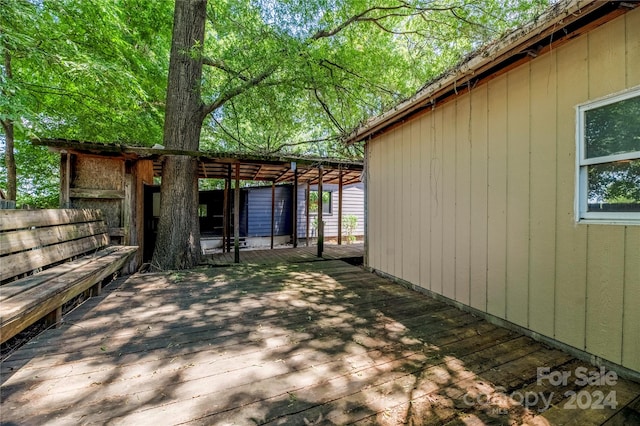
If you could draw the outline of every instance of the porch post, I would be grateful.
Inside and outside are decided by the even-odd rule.
[[[274,247],[274,243],[275,221],[275,181],[272,181],[271,192],[271,222],[270,243],[270,248],[273,249]]]
[[[310,223],[309,213],[310,193],[310,183],[308,180],[307,182],[305,194],[306,199],[305,206],[306,229],[306,236],[305,234],[306,241],[306,245],[308,248],[309,244],[310,232],[309,233]]]
[[[230,193],[229,195],[225,212],[227,219],[227,227],[226,236],[227,234],[226,243],[226,252],[230,253],[231,249],[231,210]],[[228,164],[227,169],[227,183],[229,190],[231,190],[232,168],[231,164]]]
[[[71,171],[71,159],[72,155],[66,151],[62,151],[61,155],[60,170],[60,208],[70,208],[70,193]]]
[[[339,170],[338,198],[338,234],[337,239],[338,245],[342,245],[342,220],[343,198],[343,175],[342,170]]]
[[[298,224],[298,173],[297,168],[294,171],[294,175],[293,200],[293,218],[292,222],[293,230],[293,247],[297,249],[298,237],[298,228],[297,230]]]
[[[319,171],[318,186],[318,212],[317,216],[318,228],[317,256],[322,257],[323,250],[324,244],[324,235],[323,212],[323,173],[323,166],[319,166],[318,171]]]
[[[229,219],[228,215],[229,211],[229,200],[230,180],[227,176],[224,181],[223,210],[223,232],[222,245],[223,253],[228,251],[227,245],[227,241],[229,237]]]
[[[235,167],[235,177],[234,200],[234,263],[240,263],[239,243],[240,211],[239,207],[240,203],[240,190],[239,186],[240,178],[239,180],[240,167],[239,169],[240,164],[236,162]]]

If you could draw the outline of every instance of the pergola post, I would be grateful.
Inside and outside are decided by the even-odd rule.
[[[323,211],[323,166],[319,166],[318,170],[319,174],[318,181],[318,203],[317,207],[318,215],[317,217],[318,225],[317,257],[322,257],[324,244],[324,234]]]
[[[239,243],[240,213],[240,190],[239,186],[240,180],[239,178],[240,174],[240,164],[236,162],[235,167],[235,177],[234,200],[234,262],[239,264],[240,260]]]
[[[272,181],[271,192],[271,220],[270,243],[270,248],[273,249],[274,247],[274,243],[275,221],[275,181]]]
[[[72,154],[65,151],[61,151],[60,176],[60,182],[61,186],[60,195],[60,208],[70,208],[70,193],[71,171],[71,160]]]
[[[342,245],[342,220],[343,198],[343,177],[342,170],[339,170],[338,196],[338,232],[337,241],[338,245]]]
[[[227,244],[227,240],[229,237],[229,223],[228,225],[229,219],[228,215],[229,205],[229,197],[230,183],[230,179],[225,178],[224,182],[225,182],[224,186],[223,201],[223,231],[222,246],[223,252],[228,251]]]
[[[224,215],[226,215],[226,252],[230,253],[231,249],[231,210],[230,193],[227,199],[227,203],[225,209]],[[232,168],[231,164],[227,164],[227,173],[226,184],[230,191],[231,190]]]
[[[309,245],[310,234],[309,230],[310,226],[309,208],[310,200],[310,183],[311,182],[307,181],[305,196],[306,199],[305,206],[306,230],[305,233],[306,246],[308,247]]]
[[[293,240],[293,247],[297,249],[298,237],[298,228],[297,230],[298,224],[298,173],[297,166],[294,170],[294,175],[293,198],[293,218],[292,222],[293,230],[292,236]]]

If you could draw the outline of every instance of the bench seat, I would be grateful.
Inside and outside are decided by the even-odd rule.
[[[62,305],[77,296],[92,289],[98,293],[102,282],[122,269],[137,251],[137,246],[110,246],[106,227],[99,211],[83,210],[42,210],[26,213],[19,211],[1,211],[0,218],[4,220],[0,226],[0,255],[1,276],[4,282],[0,287],[0,342],[4,342],[35,322],[53,314],[54,322],[59,320]],[[38,221],[36,216],[41,216],[42,220]],[[28,215],[30,220],[23,220]]]

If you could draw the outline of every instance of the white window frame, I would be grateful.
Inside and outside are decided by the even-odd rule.
[[[584,223],[640,225],[640,212],[588,212],[588,181],[587,166],[625,160],[640,160],[640,150],[628,153],[586,159],[585,134],[585,113],[589,110],[608,105],[628,99],[640,96],[640,86],[634,88],[593,101],[586,102],[576,107],[577,118],[576,123],[576,181],[575,208],[576,222]]]

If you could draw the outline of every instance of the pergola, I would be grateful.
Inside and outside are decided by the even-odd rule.
[[[363,169],[363,162],[327,158],[266,154],[171,150],[160,147],[144,147],[113,143],[86,142],[62,139],[34,139],[34,145],[44,145],[61,152],[64,160],[66,154],[80,154],[122,159],[131,161],[152,160],[154,176],[162,177],[162,166],[164,158],[173,155],[188,156],[197,158],[199,178],[225,179],[223,249],[230,251],[231,241],[231,224],[229,218],[231,214],[229,192],[234,181],[234,188],[240,188],[240,180],[270,182],[272,187],[271,232],[271,247],[273,249],[275,184],[288,182],[293,183],[293,202],[295,207],[298,203],[297,196],[299,183],[306,183],[306,217],[309,222],[309,197],[311,185],[318,185],[318,194],[322,194],[322,184],[338,184],[338,244],[342,244],[342,189],[344,185],[360,182]],[[235,259],[239,262],[239,191],[234,191],[234,221]],[[318,256],[322,256],[324,233],[322,222],[322,196],[318,196]],[[293,246],[297,247],[297,213],[293,214]],[[62,194],[69,186],[69,176],[62,172],[61,182]],[[305,243],[309,244],[309,234]],[[306,227],[308,235],[309,226],[308,222]]]

